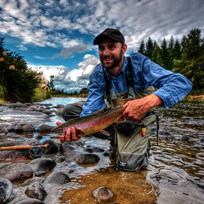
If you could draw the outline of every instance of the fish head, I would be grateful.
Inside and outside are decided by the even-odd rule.
[[[56,133],[60,135],[64,133],[64,128],[60,125],[54,128],[52,128],[50,132],[52,133]]]

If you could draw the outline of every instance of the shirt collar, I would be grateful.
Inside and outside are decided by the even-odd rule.
[[[122,72],[125,76],[125,71],[127,67],[128,63],[127,59],[128,58],[124,57],[124,61],[122,67],[122,68],[119,74]],[[104,68],[102,64],[103,70],[104,70],[106,75],[107,75],[108,79],[110,79],[110,77],[113,78],[118,78],[113,76],[107,71],[107,69],[105,67]]]

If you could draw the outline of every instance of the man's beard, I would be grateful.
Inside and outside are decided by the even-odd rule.
[[[110,65],[106,66],[105,67],[105,63],[103,63],[103,60],[107,58],[108,58],[110,57],[103,58],[103,56],[100,60],[103,66],[107,69],[113,69],[121,62],[122,58],[122,50],[121,48],[120,56],[117,58],[116,59],[113,55],[112,59],[113,57],[113,61]]]

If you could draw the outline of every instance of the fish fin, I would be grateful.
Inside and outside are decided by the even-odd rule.
[[[91,114],[92,115],[103,113],[105,111],[102,109],[99,110]]]
[[[122,115],[115,121],[115,123],[119,123],[124,122],[124,119]]]
[[[102,129],[103,130],[98,131],[107,136],[110,136],[110,134],[106,131]]]

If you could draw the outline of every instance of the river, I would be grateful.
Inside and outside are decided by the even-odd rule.
[[[113,193],[115,197],[113,203],[127,204],[146,203],[172,204],[191,203],[198,204],[204,203],[204,103],[197,104],[184,102],[181,102],[168,109],[158,107],[156,111],[160,119],[160,133],[162,130],[169,134],[160,135],[158,147],[156,143],[155,131],[152,131],[151,138],[151,149],[149,153],[149,163],[148,168],[134,172],[128,172],[118,171],[114,168],[115,160],[104,156],[100,153],[96,153],[100,157],[100,161],[95,165],[78,165],[73,162],[68,162],[58,163],[53,171],[63,171],[67,173],[71,179],[70,185],[62,186],[50,187],[50,191],[53,196],[45,198],[44,203],[97,203],[92,195],[93,191],[101,186],[108,187]],[[86,146],[90,145],[100,147],[105,150],[109,149],[109,141],[98,139],[94,137],[82,138],[86,143]],[[70,103],[85,100],[80,98],[51,98],[40,103],[50,103],[54,105],[61,104],[65,105]],[[64,121],[60,116],[50,117],[49,125],[55,125],[56,120]],[[49,138],[50,134],[48,134],[45,139]]]

